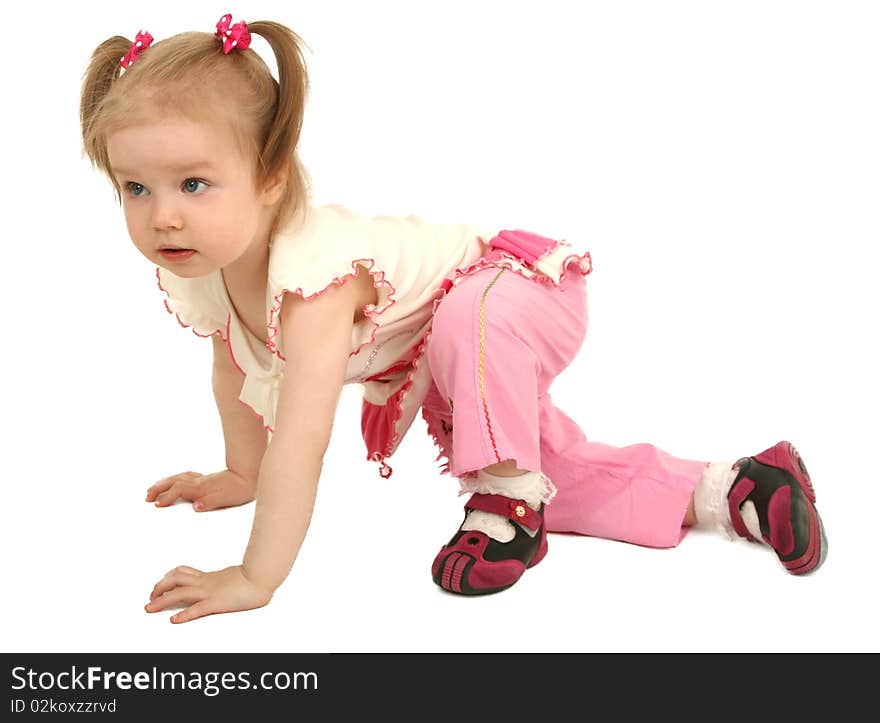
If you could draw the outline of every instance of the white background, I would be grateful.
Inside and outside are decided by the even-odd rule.
[[[5,651],[878,651],[876,607],[878,484],[878,248],[880,19],[874,2],[823,2],[336,2],[69,3],[46,13],[33,3],[18,8],[0,51],[4,93],[3,264],[4,350],[1,648]],[[160,510],[143,501],[148,485],[175,472],[224,468],[223,439],[210,385],[211,344],[179,326],[165,310],[153,267],[131,244],[109,183],[81,155],[78,110],[80,83],[91,52],[103,39],[147,29],[159,40],[184,30],[210,31],[226,11],[238,18],[279,20],[305,38],[313,87],[302,137],[302,155],[313,176],[315,201],[341,203],[363,213],[417,214],[437,222],[494,223],[563,238],[591,253],[590,330],[580,355],[551,388],[555,399],[594,440],[619,445],[650,442],[677,456],[705,460],[754,455],[784,438],[796,443],[812,475],[831,547],[825,567],[810,577],[788,576],[768,549],[694,530],[676,549],[658,550],[593,538],[553,535],[548,557],[506,593],[474,599],[445,594],[430,581],[429,563],[462,519],[456,481],[438,473],[435,450],[419,418],[391,462],[395,474],[386,482],[367,461],[359,430],[359,387],[345,388],[309,533],[293,572],[267,608],[173,626],[167,613],[144,613],[150,588],[167,570],[181,563],[211,570],[241,562],[254,505],[199,515],[186,504]],[[252,47],[275,69],[267,43],[257,36]]]

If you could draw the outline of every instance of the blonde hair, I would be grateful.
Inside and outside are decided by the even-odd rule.
[[[307,202],[310,185],[308,174],[300,161],[297,149],[309,85],[302,49],[303,41],[290,29],[273,21],[248,22],[248,30],[263,37],[274,51],[280,80],[276,81],[262,58],[251,49],[224,54],[222,41],[209,32],[184,32],[153,44],[141,51],[134,64],[122,71],[120,60],[129,50],[133,42],[121,36],[113,36],[95,48],[83,77],[80,107],[83,153],[112,183],[117,201],[121,205],[121,190],[109,166],[107,136],[123,128],[156,121],[174,115],[216,127],[225,124],[234,137],[240,155],[252,161],[256,188],[261,190],[272,176],[286,172],[286,185],[269,239],[277,228],[287,223]]]

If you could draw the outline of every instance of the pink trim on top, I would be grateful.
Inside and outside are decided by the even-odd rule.
[[[223,337],[222,329],[219,328],[209,334],[202,334],[192,328],[192,332],[201,338],[208,338],[219,333],[222,340],[228,342],[228,338]],[[174,314],[179,324],[184,328],[189,328],[192,326],[183,322],[180,318],[179,314],[177,314],[170,309],[167,299],[163,300],[166,310],[170,314]],[[160,273],[161,267],[156,267],[156,271],[157,283],[161,291],[170,297],[169,292],[162,286],[161,282]]]
[[[336,277],[322,289],[306,297],[301,288],[292,290],[285,287],[274,298],[267,325],[268,334],[266,347],[285,362],[286,358],[278,351],[275,341],[278,331],[275,321],[276,315],[280,312],[284,293],[298,293],[306,302],[325,293],[334,284],[340,286],[348,279],[357,275],[362,267],[373,276],[373,287],[379,289],[384,285],[390,289],[385,306],[369,310],[369,304],[363,306],[363,313],[373,324],[370,339],[361,343],[349,356],[357,355],[363,347],[373,343],[379,323],[374,320],[397,302],[393,297],[396,292],[391,283],[385,280],[385,271],[372,271],[376,261],[371,258],[362,258],[351,261],[353,273],[345,274],[341,277]]]

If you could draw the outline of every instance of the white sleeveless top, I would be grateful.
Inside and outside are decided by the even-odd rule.
[[[167,294],[165,308],[198,336],[208,337],[218,333],[227,345],[234,363],[245,376],[239,399],[261,417],[271,437],[285,361],[285,342],[277,322],[284,292],[294,292],[308,300],[353,274],[360,264],[372,275],[378,296],[377,304],[363,307],[365,318],[354,325],[345,382],[364,384],[362,427],[369,459],[383,463],[383,476],[391,470],[382,461],[393,453],[412,422],[433,381],[423,351],[436,306],[461,277],[486,266],[505,266],[530,277],[538,274],[558,283],[569,261],[576,260],[582,274],[591,271],[589,254],[575,255],[566,242],[550,240],[547,252],[528,264],[516,255],[497,251],[490,255],[490,242],[501,229],[427,223],[417,217],[361,216],[337,204],[306,208],[287,226],[279,230],[271,242],[266,303],[267,344],[263,344],[244,326],[234,310],[220,270],[199,278],[182,278],[157,266],[158,287]]]

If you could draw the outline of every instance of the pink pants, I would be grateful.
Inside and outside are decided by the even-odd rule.
[[[555,377],[568,366],[584,342],[588,320],[585,276],[569,268],[559,287],[527,278],[513,271],[490,268],[477,271],[461,281],[438,306],[426,352],[435,384],[423,406],[425,420],[449,460],[449,472],[457,477],[512,458],[520,469],[543,472],[554,484],[558,492],[544,513],[548,532],[570,532],[619,540],[652,547],[677,546],[687,529],[681,526],[692,494],[707,462],[676,458],[649,443],[618,447],[588,441],[579,426],[552,403],[548,389]]]

